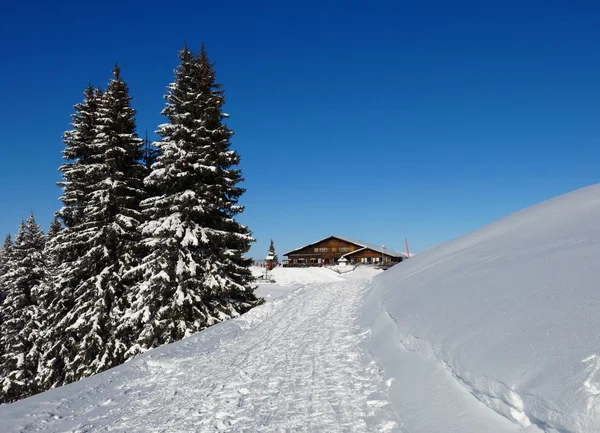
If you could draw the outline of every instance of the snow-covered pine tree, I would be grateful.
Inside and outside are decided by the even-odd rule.
[[[3,374],[0,380],[0,402],[11,402],[37,393],[37,385],[35,381],[39,359],[38,336],[40,326],[38,300],[45,276],[45,269],[43,253],[45,241],[45,236],[37,223],[32,213],[30,218],[22,223],[16,237],[8,265],[9,269],[4,279],[7,289],[6,298],[2,306],[1,336],[4,352],[1,361],[1,370]]]
[[[152,171],[145,180],[145,186],[156,193],[141,204],[146,222],[140,227],[147,252],[142,264],[136,271],[138,280],[135,291],[130,294],[129,328],[137,337],[137,344],[130,350],[130,356],[161,344],[173,342],[216,323],[241,314],[259,303],[253,292],[250,260],[243,257],[253,240],[250,230],[235,220],[235,216],[244,210],[237,202],[245,190],[237,186],[242,180],[237,152],[230,149],[231,130],[222,122],[226,116],[222,111],[224,93],[220,85],[215,82],[215,71],[203,46],[199,55],[195,55],[185,46],[179,53],[180,64],[175,72],[175,80],[168,88],[166,97],[167,103],[162,113],[168,118],[168,123],[161,125],[158,132],[162,138],[156,143],[160,153]]]
[[[130,105],[131,98],[127,86],[121,77],[119,67],[115,66],[112,80],[103,96],[100,108],[98,132],[92,146],[102,157],[102,162],[90,168],[94,171],[93,178],[98,180],[92,187],[87,199],[85,216],[81,225],[82,232],[88,240],[85,254],[76,262],[83,275],[75,291],[76,306],[66,316],[80,338],[75,357],[71,366],[76,379],[82,378],[122,363],[128,342],[123,340],[117,329],[125,308],[126,285],[122,279],[123,274],[135,263],[135,247],[138,241],[137,227],[140,221],[139,204],[143,197],[143,185],[144,169],[140,162],[142,155],[142,141],[135,132],[135,112]]]
[[[54,367],[62,364],[53,360],[48,364],[51,355],[55,354],[57,349],[62,347],[57,335],[52,328],[57,320],[56,311],[52,310],[61,304],[56,301],[72,300],[64,293],[59,293],[57,289],[58,271],[60,264],[58,254],[57,239],[62,227],[57,215],[56,215],[48,230],[43,254],[45,266],[45,277],[41,284],[38,292],[39,326],[36,338],[39,349],[39,357],[38,370],[36,374],[35,381],[38,392],[46,390],[51,387],[42,380],[42,372],[49,377],[60,376],[63,371],[62,367],[48,376],[49,371],[53,371]]]
[[[44,301],[49,306],[49,301],[48,297],[52,292],[52,286],[54,279],[57,275],[58,269],[60,265],[60,258],[55,255],[57,248],[56,246],[58,237],[62,230],[62,225],[56,214],[47,233],[44,254],[46,269],[46,278],[45,285],[48,286],[44,292]]]
[[[48,239],[56,237],[61,230],[62,229],[62,225],[60,221],[57,216],[55,216],[49,227],[49,229],[47,235],[47,241]]]
[[[5,297],[6,289],[3,282],[3,276],[7,273],[8,269],[8,263],[10,259],[12,251],[13,245],[12,238],[9,233],[5,238],[2,249],[0,251],[0,305]]]
[[[76,378],[85,377],[122,363],[129,343],[118,330],[125,308],[127,284],[123,279],[123,274],[136,264],[136,246],[139,240],[137,229],[141,218],[139,205],[144,196],[143,181],[145,170],[140,162],[143,154],[143,141],[136,135],[135,112],[131,107],[128,87],[121,77],[119,67],[115,66],[112,80],[103,96],[100,114],[99,132],[93,144],[103,156],[103,163],[94,169],[100,173],[100,180],[93,187],[84,221],[84,232],[89,239],[87,252],[80,262],[82,267],[88,270],[88,274],[76,291],[76,298],[84,301],[73,310],[73,320],[79,323],[78,332],[82,337],[76,358]],[[95,296],[88,296],[91,291]]]
[[[65,162],[59,169],[62,173],[63,180],[56,184],[62,188],[61,200],[64,206],[56,213],[57,219],[62,222],[63,229],[50,238],[46,251],[49,261],[55,263],[55,267],[51,272],[47,289],[42,300],[43,306],[43,331],[41,335],[41,359],[37,382],[42,391],[76,380],[71,365],[79,335],[65,316],[74,309],[76,303],[75,290],[84,277],[84,272],[78,260],[85,255],[88,239],[84,236],[83,227],[85,214],[92,191],[92,186],[98,182],[99,176],[96,168],[102,163],[102,157],[97,148],[92,145],[98,133],[100,106],[102,102],[102,92],[90,85],[84,90],[84,100],[74,106],[75,112],[72,116],[72,129],[63,133],[63,158]]]
[[[2,361],[5,350],[2,336],[3,328],[2,324],[3,318],[2,309],[2,305],[6,296],[7,288],[4,283],[4,278],[9,268],[9,262],[12,254],[13,244],[11,235],[9,233],[5,239],[1,250],[0,251],[0,377],[3,377],[5,373],[2,370]]]
[[[115,66],[112,79],[98,104],[94,117],[94,132],[87,143],[89,163],[83,162],[83,171],[88,174],[81,188],[83,193],[74,207],[82,212],[63,212],[68,215],[75,214],[74,225],[67,225],[56,237],[57,241],[70,238],[79,246],[75,260],[63,262],[58,270],[57,289],[68,292],[70,300],[54,300],[50,308],[59,303],[63,316],[52,319],[55,337],[48,340],[52,346],[45,358],[45,371],[41,380],[50,386],[83,378],[122,363],[128,343],[118,328],[124,311],[127,287],[122,275],[136,264],[135,249],[139,239],[137,228],[140,221],[139,204],[144,194],[143,187],[144,167],[140,162],[142,155],[142,141],[135,132],[135,112],[131,107],[128,87],[121,77],[119,67]],[[63,377],[56,377],[51,371],[53,361],[63,367]],[[67,147],[71,145],[70,135],[65,134]],[[62,354],[58,360],[55,355],[57,350]],[[63,201],[66,207],[72,205]]]
[[[63,181],[56,183],[64,190],[60,199],[64,206],[57,212],[57,216],[65,228],[77,227],[81,222],[86,208],[86,199],[90,192],[90,187],[96,182],[90,182],[89,176],[93,172],[92,167],[101,163],[101,154],[91,145],[98,133],[99,119],[99,111],[102,98],[102,91],[89,85],[84,92],[84,101],[75,105],[75,112],[72,116],[73,121],[71,125],[73,129],[65,132],[63,136],[65,147],[63,151],[63,158],[66,162],[59,169],[62,173]],[[70,232],[63,232],[64,236]],[[72,245],[68,245],[70,250]],[[64,259],[69,260],[68,256]]]
[[[270,242],[269,250],[268,252],[269,256],[273,257],[272,261],[273,267],[277,266],[279,264],[278,259],[278,257],[275,248],[273,239],[271,239]]]

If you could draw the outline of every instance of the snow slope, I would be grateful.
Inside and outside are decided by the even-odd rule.
[[[459,239],[428,250],[384,272],[365,269],[340,276],[328,270],[277,268],[272,274],[277,283],[260,286],[260,291],[279,286],[281,296],[234,320],[224,322],[177,343],[156,349],[112,370],[13,404],[0,406],[0,432],[196,432],[229,431],[268,432],[290,431],[325,432],[479,433],[600,433],[600,270],[600,186],[592,186],[532,207]]]
[[[420,369],[407,362],[411,357],[439,369],[479,401],[518,425],[548,432],[600,432],[600,265],[600,186],[596,185],[548,201],[508,217],[466,236],[423,253],[377,277],[363,308],[363,325],[372,329],[371,349],[382,364],[387,377],[396,377],[390,389],[390,398],[396,408],[411,403],[406,394],[407,386],[422,392],[423,385],[408,378]],[[430,411],[420,411],[416,424],[422,423],[435,407],[428,401]],[[451,402],[433,393],[428,398]],[[468,421],[448,416],[450,423]],[[420,430],[416,428],[408,431],[446,431],[450,430]],[[403,369],[393,374],[399,362]]]
[[[294,431],[331,432],[391,431],[399,425],[385,398],[387,388],[375,363],[361,345],[367,335],[359,329],[359,311],[370,279],[351,277],[345,278],[314,269],[287,273],[288,283],[296,278],[321,279],[318,283],[308,284],[284,297],[256,308],[239,318],[219,324],[182,341],[150,351],[126,364],[82,381],[9,405],[0,406],[0,429],[3,433],[36,431],[55,432],[194,432],[233,431],[266,432]],[[363,270],[363,276],[377,271]],[[322,281],[334,275],[333,282]]]

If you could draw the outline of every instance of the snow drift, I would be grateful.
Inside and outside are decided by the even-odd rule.
[[[512,215],[472,233],[423,253],[377,277],[363,307],[363,325],[372,329],[371,349],[388,375],[396,367],[398,350],[413,352],[443,367],[460,385],[488,407],[522,427],[531,426],[531,431],[591,433],[600,430],[600,187],[596,185],[553,199]],[[392,400],[403,392],[394,388],[394,381],[389,392]]]

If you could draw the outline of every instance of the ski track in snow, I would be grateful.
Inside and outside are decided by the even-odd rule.
[[[267,432],[295,431],[312,432],[371,432],[400,431],[400,424],[386,398],[387,387],[377,365],[361,347],[366,335],[360,331],[359,313],[367,280],[348,280],[334,283],[311,284],[300,289],[281,302],[277,301],[256,309],[237,321],[239,328],[212,342],[213,347],[201,346],[200,353],[193,353],[198,344],[192,338],[180,347],[175,357],[167,352],[154,355],[152,351],[131,363],[136,374],[128,374],[122,383],[108,372],[100,386],[79,393],[74,402],[73,395],[57,403],[41,404],[29,424],[13,425],[20,431],[103,432],[210,432],[214,431]]]

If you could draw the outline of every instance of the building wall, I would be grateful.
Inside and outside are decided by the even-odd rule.
[[[354,244],[335,238],[329,238],[320,242],[304,248],[288,255],[289,261],[288,266],[327,265],[332,265],[342,256],[350,252],[355,251],[362,248]]]
[[[320,242],[298,250],[291,254],[287,255],[289,261],[287,266],[308,266],[331,265],[335,264],[338,259],[345,255],[350,263],[382,263],[382,253],[367,249],[362,249],[363,247],[335,238],[328,238]],[[403,259],[384,255],[383,262],[388,263],[393,263],[401,261]],[[354,254],[346,255],[354,251],[358,251]]]
[[[402,259],[394,257],[387,255],[383,255],[379,252],[368,249],[350,255],[346,258],[352,263],[383,263],[394,263],[402,261]]]

